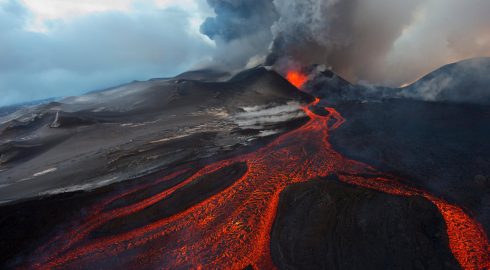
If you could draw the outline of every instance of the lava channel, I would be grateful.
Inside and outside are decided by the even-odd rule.
[[[329,132],[340,126],[345,120],[334,108],[324,108],[330,113],[324,117],[313,113],[309,108],[318,104],[317,100],[302,109],[311,119],[301,127],[278,137],[272,142],[256,151],[207,165],[180,183],[157,194],[118,208],[105,207],[114,201],[134,193],[137,189],[119,195],[95,205],[90,216],[68,231],[60,234],[34,252],[32,262],[25,268],[34,269],[80,268],[85,269],[101,268],[105,265],[127,269],[189,269],[243,269],[250,265],[257,269],[268,269],[275,268],[270,255],[270,233],[275,218],[281,191],[289,185],[332,174],[339,174],[341,181],[399,196],[423,196],[436,205],[446,223],[450,249],[463,269],[490,269],[489,244],[482,227],[459,207],[448,203],[425,192],[402,184],[396,177],[380,173],[368,165],[345,158],[333,149],[329,141]],[[93,237],[92,233],[102,226],[116,219],[123,219],[166,199],[175,192],[201,177],[236,163],[245,163],[247,168],[245,173],[224,190],[178,213],[130,230],[106,236]],[[167,181],[185,172],[179,171],[158,181]],[[300,79],[293,81],[294,85],[301,86],[306,76],[300,74]],[[358,175],[379,175],[379,177],[362,177]]]

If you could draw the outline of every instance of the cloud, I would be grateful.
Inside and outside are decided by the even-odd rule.
[[[352,82],[397,86],[414,80],[442,65],[467,58],[490,55],[490,2],[486,0],[416,0],[412,1],[392,0],[207,0],[124,0],[117,1],[103,0],[70,1],[62,0],[0,0],[0,105],[32,99],[79,94],[85,91],[107,87],[133,80],[173,75],[188,69],[208,66],[231,70],[252,66],[261,63],[275,63],[277,67],[293,65],[324,64]]]
[[[378,68],[383,62],[386,56],[390,51],[394,43],[404,30],[413,20],[415,12],[422,2],[421,0],[410,1],[398,0],[387,1],[381,0],[362,1],[358,0],[306,0],[302,1],[284,0],[273,0],[281,18],[274,24],[273,29],[275,39],[271,55],[273,60],[298,62],[304,65],[319,63],[326,64],[338,73],[352,81],[369,80],[377,75]]]
[[[208,4],[213,7],[216,14],[216,16],[207,18],[201,26],[201,32],[213,39],[219,38],[225,41],[230,41],[262,31],[272,25],[276,18],[273,6],[272,1],[254,0],[207,0]]]
[[[272,40],[271,50],[264,51],[259,49],[243,51],[237,64],[243,66],[245,59],[255,59],[268,54],[266,64],[274,64],[280,69],[284,66],[297,65],[324,64],[352,82],[359,82],[395,86],[412,81],[441,65],[477,56],[490,56],[490,2],[486,0],[416,0],[412,1],[398,0],[273,0],[263,1],[225,0],[208,0],[209,4],[214,7],[216,16],[206,22],[201,30],[215,40],[221,39],[220,47],[226,48],[229,44],[246,44],[256,40],[257,33],[266,33],[258,44],[268,48]],[[257,16],[246,16],[251,9]],[[266,14],[275,14],[268,16],[274,20],[265,21]],[[250,6],[242,7],[243,2],[247,2]],[[235,51],[240,46],[231,46]],[[227,60],[232,61],[234,56]]]
[[[143,9],[156,8],[160,9],[173,8],[179,8],[187,11],[188,15],[198,16],[205,15],[202,12],[203,5],[198,1],[192,0],[120,0],[116,1],[110,0],[90,0],[78,1],[56,0],[22,0],[23,5],[31,12],[32,18],[30,18],[28,28],[38,31],[46,30],[44,23],[55,20],[63,20],[67,21],[77,17],[99,12],[117,11],[120,12],[130,13],[137,9]]]
[[[271,26],[278,18],[272,0],[207,0],[207,2],[214,11],[214,16],[207,18],[202,24],[200,30],[211,39],[215,41],[216,47],[212,65],[228,69],[233,69],[242,68],[248,65],[259,64],[264,56],[268,54],[268,48],[272,40]]]
[[[194,15],[178,7],[172,6],[161,8],[154,6],[135,8],[130,11],[110,10],[80,14],[71,19],[43,20],[46,29],[40,32],[25,29],[29,21],[36,17],[26,6],[17,1],[10,0],[0,2],[0,90],[1,94],[0,105],[55,96],[77,95],[83,92],[112,86],[136,79],[141,80],[172,75],[188,69],[198,62],[206,60],[212,52],[213,48],[193,26]]]
[[[411,82],[429,72],[445,64],[475,57],[490,56],[490,10],[490,1],[482,0],[470,0],[466,1],[450,0],[431,0],[420,8],[415,20],[402,34],[396,41],[387,57],[385,67],[389,72],[388,84],[395,85]]]

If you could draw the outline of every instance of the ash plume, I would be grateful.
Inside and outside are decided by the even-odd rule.
[[[421,1],[404,1],[400,0],[390,1],[331,0],[327,1],[313,0],[304,1],[280,0],[275,0],[275,5],[281,16],[273,27],[275,39],[269,59],[271,64],[280,61],[297,61],[304,65],[308,65],[320,62],[328,65],[335,71],[351,81],[368,78],[372,76],[373,69],[365,67],[380,65],[404,27],[410,23],[413,13]]]
[[[215,13],[215,17],[210,17],[205,20],[200,29],[202,33],[206,35],[216,43],[216,53],[214,56],[214,64],[220,66],[228,68],[242,68],[248,64],[259,64],[264,55],[268,54],[268,47],[272,40],[272,33],[270,29],[274,22],[278,19],[278,15],[275,10],[272,0],[206,0]]]
[[[280,72],[283,66],[319,64],[324,64],[343,77],[354,83],[360,82],[390,86],[396,86],[411,82],[442,65],[468,58],[490,55],[490,17],[482,15],[490,11],[490,2],[482,0],[459,1],[455,0],[418,0],[412,1],[394,0],[390,1],[384,0],[363,1],[359,0],[269,0],[265,1],[225,0],[207,0],[214,9],[217,16],[207,19],[200,31],[216,41],[219,52],[227,56],[215,58],[217,63],[237,67],[262,61],[267,65],[274,65]],[[235,52],[242,47],[247,48],[239,53]]]

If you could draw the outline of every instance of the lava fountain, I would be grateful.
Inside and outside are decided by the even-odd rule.
[[[307,82],[308,78],[308,76],[307,75],[295,70],[291,70],[286,73],[286,79],[293,85],[299,89],[301,89],[303,85]]]
[[[275,218],[281,191],[289,185],[332,174],[338,174],[341,181],[399,196],[423,196],[436,205],[446,223],[450,248],[463,269],[490,269],[489,246],[487,238],[481,227],[458,206],[450,204],[423,191],[404,185],[393,176],[380,173],[368,165],[347,159],[333,149],[329,142],[329,132],[340,126],[345,120],[334,108],[325,108],[328,115],[322,117],[309,109],[319,103],[318,98],[312,103],[302,108],[310,119],[304,126],[278,137],[272,142],[256,151],[206,165],[191,176],[170,188],[119,208],[107,208],[112,202],[138,192],[142,186],[120,194],[95,205],[89,217],[81,221],[69,231],[58,235],[36,251],[28,268],[39,269],[75,268],[90,269],[106,265],[128,269],[189,269],[243,269],[250,265],[256,269],[268,269],[275,268],[270,255],[270,233]],[[131,220],[131,216],[167,199],[174,193],[202,177],[238,163],[246,165],[246,170],[229,187],[177,213],[129,230],[101,236],[94,236],[93,232],[115,220]],[[287,78],[300,88],[308,77],[298,72],[289,72]],[[185,172],[185,168],[155,182],[168,181]],[[370,178],[362,175],[374,175],[378,177]]]

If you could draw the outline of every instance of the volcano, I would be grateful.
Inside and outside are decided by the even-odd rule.
[[[435,103],[421,100],[349,99],[339,98],[336,106],[326,106],[329,96],[344,97],[339,83],[325,84],[300,70],[291,70],[284,78],[269,68],[259,67],[238,73],[227,80],[225,72],[195,71],[174,78],[135,82],[111,89],[17,110],[2,117],[1,136],[0,198],[3,202],[0,225],[3,268],[49,269],[275,269],[490,269],[488,199],[490,151],[478,151],[488,146],[486,121],[490,111],[485,105]],[[321,71],[320,78],[340,80],[336,74]],[[343,87],[361,89],[345,81],[341,81]],[[327,94],[313,96],[319,88]]]

